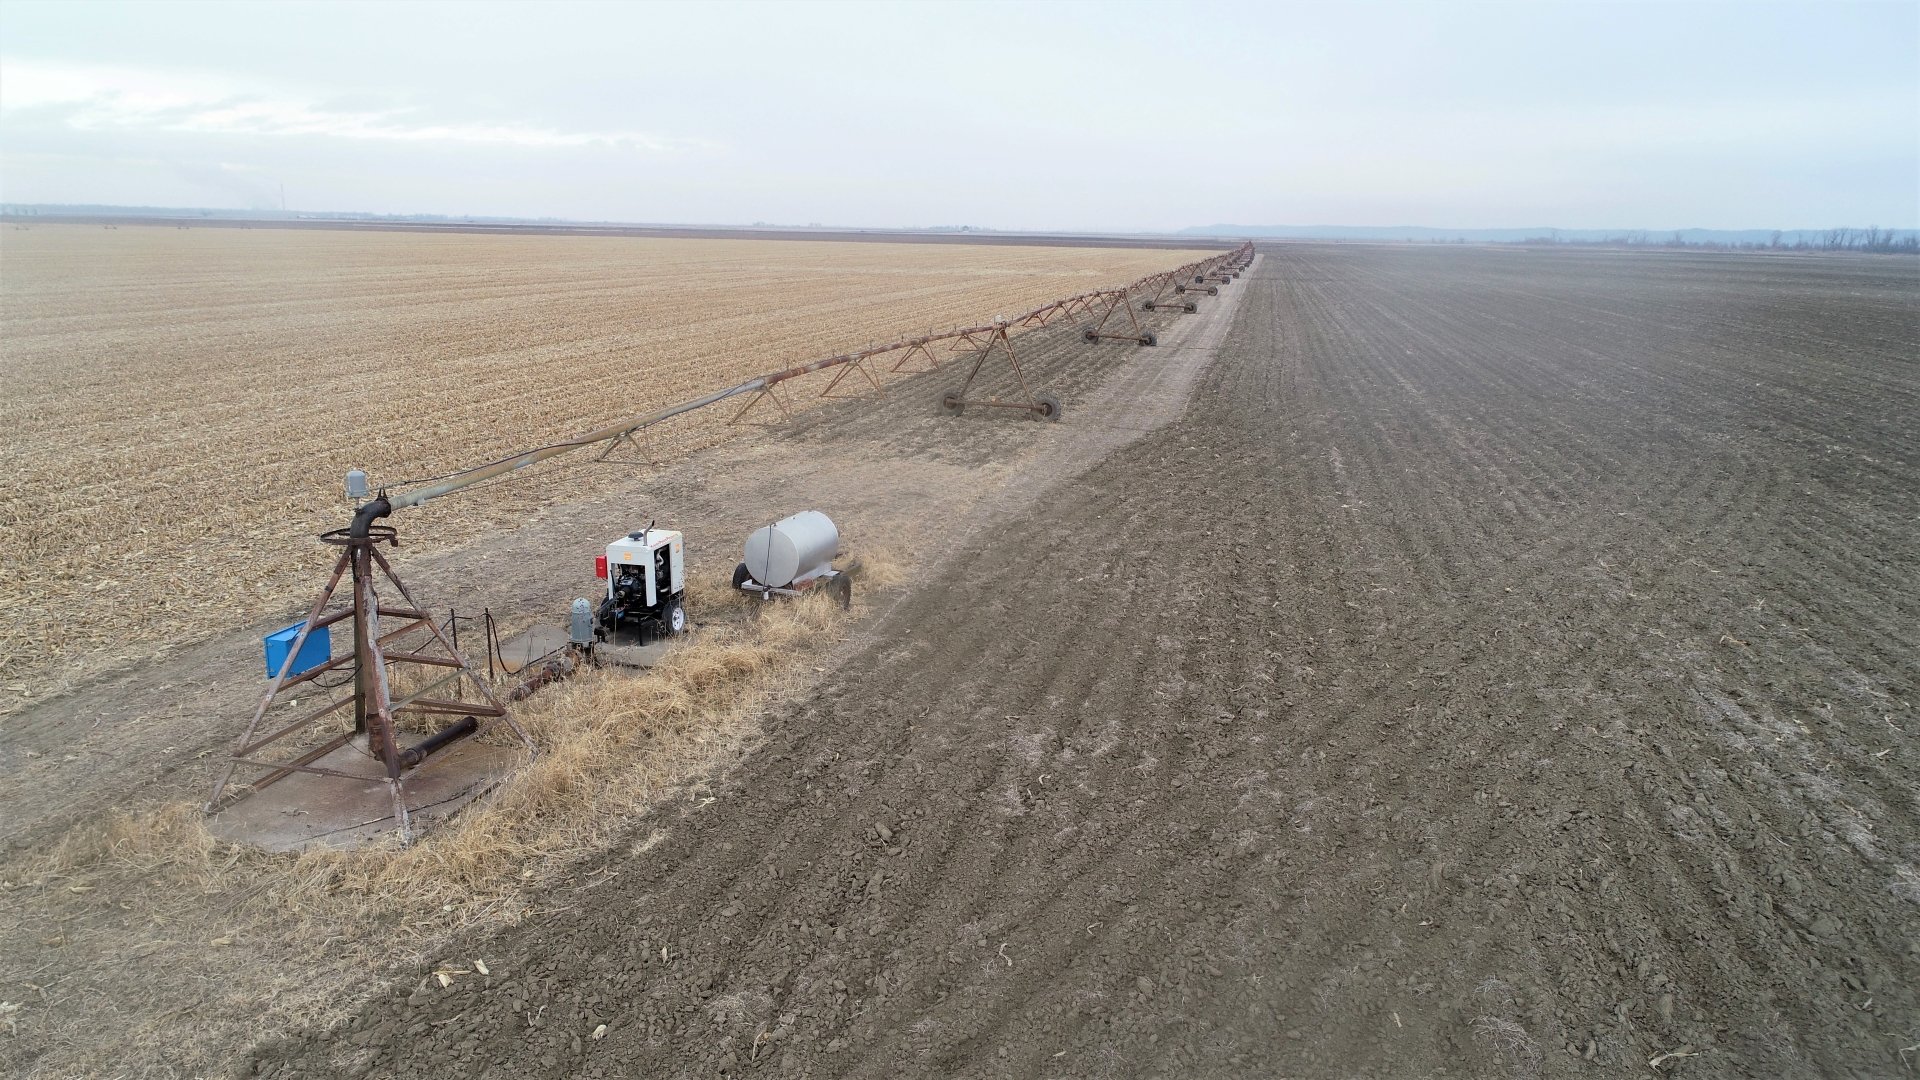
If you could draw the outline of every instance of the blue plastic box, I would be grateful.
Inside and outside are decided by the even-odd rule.
[[[302,646],[289,672],[289,677],[297,676],[328,661],[331,657],[330,627],[319,627],[309,634]],[[276,676],[304,622],[299,622],[267,636],[264,640],[267,675],[269,679]]]

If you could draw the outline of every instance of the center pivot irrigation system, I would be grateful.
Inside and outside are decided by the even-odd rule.
[[[657,424],[732,399],[746,397],[732,423],[769,398],[788,415],[783,385],[808,374],[839,368],[820,396],[830,396],[848,374],[857,369],[876,390],[884,390],[872,364],[894,353],[892,373],[913,362],[940,369],[934,346],[946,343],[950,354],[974,352],[961,386],[942,395],[942,408],[956,415],[969,406],[1022,410],[1043,421],[1060,419],[1060,399],[1032,389],[1012,340],[1021,331],[1076,317],[1092,318],[1080,334],[1086,342],[1129,341],[1148,347],[1158,342],[1135,316],[1135,297],[1144,311],[1195,312],[1195,293],[1213,294],[1251,265],[1254,250],[1250,244],[1122,286],[1060,299],[1011,318],[912,337],[803,364],[569,439],[487,462],[401,493],[380,492],[370,500],[364,473],[348,473],[347,494],[361,502],[349,527],[323,533],[321,542],[341,549],[330,575],[301,622],[267,639],[268,686],[212,791],[205,809],[215,813],[291,775],[302,774],[385,788],[401,842],[414,838],[406,788],[442,750],[505,725],[530,761],[536,748],[507,706],[571,671],[579,657],[629,624],[656,641],[685,631],[682,534],[649,526],[609,545],[596,569],[609,583],[599,607],[575,600],[566,647],[549,653],[518,684],[501,691],[476,672],[457,649],[452,620],[444,629],[401,581],[382,547],[398,547],[398,531],[378,522],[394,513],[587,447],[601,446],[600,461]],[[766,600],[822,588],[846,603],[851,583],[831,567],[839,536],[826,516],[809,511],[775,523],[750,536],[733,585]],[[985,364],[1003,355],[1023,396],[1017,400],[969,396]],[[352,650],[333,655],[329,627],[351,621]],[[409,746],[401,743],[401,720],[429,730]],[[297,696],[317,689],[325,702],[299,710]],[[233,784],[241,768],[255,773],[250,783]],[[337,598],[344,580],[350,597]]]

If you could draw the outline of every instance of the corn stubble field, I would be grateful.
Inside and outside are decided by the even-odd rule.
[[[428,476],[564,437],[798,362],[910,333],[979,321],[1189,261],[1195,253],[1161,250],[213,229],[72,226],[6,230],[0,269],[0,426],[7,464],[0,497],[0,713],[185,640],[304,607],[324,560],[312,538],[350,516],[339,485],[346,469],[365,468],[377,485]],[[408,525],[408,544],[444,548],[626,478],[619,466],[573,467],[471,493]],[[726,433],[724,405],[672,426],[651,449],[663,454],[710,443]],[[794,400],[810,401],[825,380],[809,381]]]

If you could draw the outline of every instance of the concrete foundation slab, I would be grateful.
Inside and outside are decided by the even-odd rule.
[[[571,639],[565,627],[552,624],[539,624],[500,643],[499,654],[510,674],[535,663],[547,656],[566,647]]]
[[[379,760],[349,744],[313,762],[317,766],[366,777],[361,781],[296,772],[230,805],[209,819],[209,828],[216,836],[279,853],[320,848],[351,849],[396,841],[393,803]],[[498,784],[524,760],[524,752],[513,748],[488,746],[467,738],[431,757],[422,767],[404,777],[407,808],[416,835],[437,825]]]

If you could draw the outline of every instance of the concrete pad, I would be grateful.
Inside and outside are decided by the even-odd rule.
[[[669,653],[687,643],[694,637],[695,631],[690,625],[686,632],[664,641],[656,641],[645,644],[623,644],[616,641],[610,641],[596,646],[594,653],[595,662],[600,664],[636,668],[650,668],[661,662]]]
[[[209,828],[216,836],[279,853],[320,848],[351,849],[392,841],[397,826],[382,764],[357,746],[344,746],[315,761],[316,766],[355,774],[360,780],[296,772],[224,809],[209,820]],[[416,835],[441,823],[510,774],[524,759],[523,752],[464,739],[427,759],[421,767],[403,776],[405,799]]]
[[[502,642],[499,649],[500,656],[510,672],[516,672],[567,646],[571,640],[566,627],[550,624],[541,624],[533,627]]]
[[[642,643],[638,633],[620,633],[594,646],[594,660],[600,664],[634,668],[649,668],[656,665],[671,651],[691,639],[697,630],[690,623],[686,632],[670,640]],[[500,647],[500,654],[510,672],[516,672],[567,646],[571,637],[564,627],[548,624],[536,626],[503,642]]]

